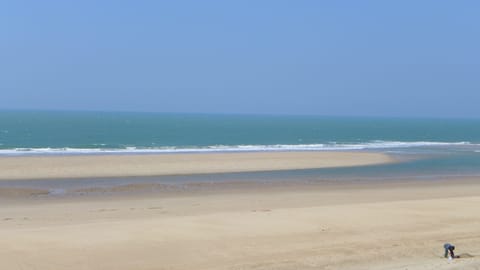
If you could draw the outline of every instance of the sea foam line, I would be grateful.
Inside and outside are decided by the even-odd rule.
[[[218,145],[199,147],[159,147],[155,148],[135,147],[113,148],[72,148],[68,147],[62,148],[26,148],[0,149],[0,155],[46,155],[107,154],[120,154],[177,153],[197,153],[220,152],[243,152],[288,151],[340,151],[357,150],[406,148],[423,147],[474,146],[480,146],[480,144],[473,144],[469,142],[435,142],[421,141],[413,142],[391,141],[372,141],[370,142],[354,144],[343,143],[309,144],[286,144],[264,145]]]

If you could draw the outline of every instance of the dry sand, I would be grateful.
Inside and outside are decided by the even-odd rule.
[[[0,198],[0,269],[65,269],[72,270],[97,269],[101,270],[146,269],[253,269],[258,270],[281,269],[480,269],[480,178],[423,181],[391,182],[382,183],[365,181],[335,184],[316,184],[296,183],[284,186],[280,184],[259,188],[254,184],[240,188],[219,188],[212,192],[197,191],[166,195],[162,193],[145,196],[126,196],[120,195],[55,198],[32,197]],[[442,244],[447,241],[455,244],[462,257],[451,262],[443,258]]]
[[[392,162],[392,158],[381,153],[337,152],[257,152],[253,153],[218,153],[143,155],[134,155],[52,156],[0,157],[0,180],[11,179],[41,179],[64,178],[111,177],[170,175],[205,173],[238,172],[319,168],[345,166],[357,166],[381,163]]]
[[[247,193],[243,188],[241,192],[194,193],[178,196],[125,198],[121,196],[78,199],[29,199],[1,204],[0,212],[0,269],[97,269],[101,270],[146,269],[399,269],[479,269],[480,265],[480,189],[479,178],[467,181],[457,180],[402,184],[398,183],[380,184],[363,183],[357,184],[303,186],[257,191],[253,188]],[[451,262],[442,258],[442,244],[448,241],[454,243],[462,257]]]

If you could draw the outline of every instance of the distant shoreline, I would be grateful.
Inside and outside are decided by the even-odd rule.
[[[252,144],[230,145],[193,146],[187,147],[177,147],[173,146],[163,147],[139,147],[111,148],[98,145],[98,148],[82,148],[68,147],[52,148],[48,147],[40,148],[0,148],[0,157],[8,157],[12,156],[16,157],[43,156],[97,155],[141,155],[148,154],[152,155],[175,154],[198,154],[221,153],[245,153],[268,152],[314,152],[321,151],[332,152],[375,151],[393,149],[403,149],[425,147],[474,147],[479,145],[466,141],[449,142],[431,141],[369,141],[371,142],[343,143],[336,143],[296,144],[282,144],[260,145]]]
[[[222,173],[267,171],[301,169],[327,168],[357,166],[391,163],[396,161],[387,154],[370,152],[350,152],[328,151],[306,152],[257,152],[213,153],[173,154],[156,154],[140,155],[136,154],[82,155],[36,156],[6,156],[0,157],[0,180],[45,179],[104,177],[160,176],[165,175],[183,175],[207,173]]]

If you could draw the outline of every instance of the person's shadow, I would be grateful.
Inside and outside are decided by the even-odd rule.
[[[471,258],[476,257],[468,253],[463,253],[458,255],[457,255],[453,258]]]
[[[461,253],[463,254],[456,255],[455,254],[454,259],[471,258],[475,257],[475,256],[468,253]],[[443,256],[438,256],[441,258],[446,258]]]

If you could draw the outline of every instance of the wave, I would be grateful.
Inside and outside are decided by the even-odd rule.
[[[66,155],[99,154],[132,154],[191,153],[226,152],[261,152],[284,151],[337,151],[360,150],[374,150],[425,147],[473,146],[480,146],[480,144],[475,144],[468,142],[437,142],[421,141],[413,142],[391,141],[372,141],[363,143],[336,143],[336,142],[321,144],[286,144],[264,145],[221,145],[188,147],[134,147],[112,148],[101,148],[101,145],[97,148],[73,148],[69,147],[59,148],[24,148],[0,149],[0,155]],[[475,152],[480,152],[476,149]]]

